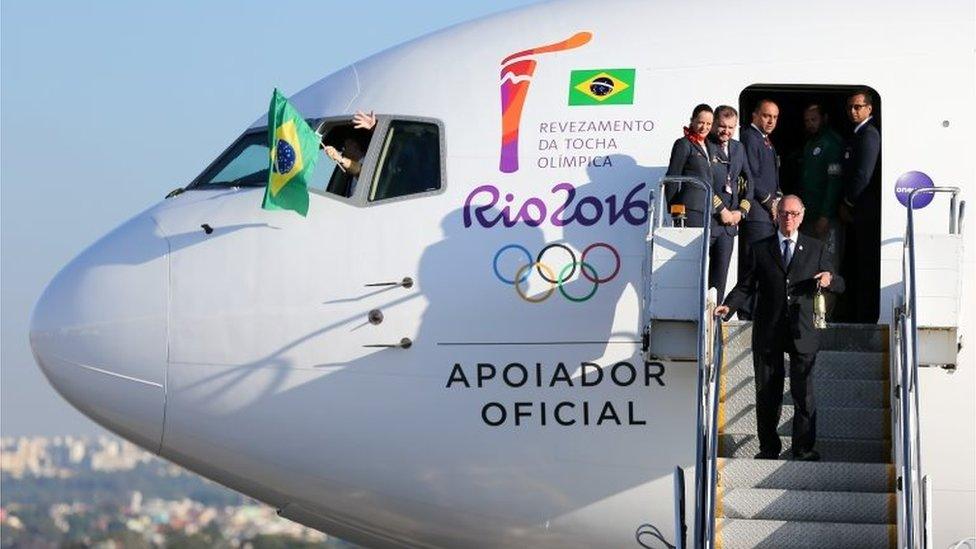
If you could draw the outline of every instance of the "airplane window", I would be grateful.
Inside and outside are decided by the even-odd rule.
[[[268,159],[268,147],[262,143],[260,144],[251,144],[244,148],[235,160],[227,165],[214,176],[213,183],[251,182],[260,179],[260,182],[266,182]]]
[[[189,184],[187,188],[216,187],[262,187],[267,184],[270,159],[267,126],[250,130],[242,135],[201,174]],[[313,129],[317,126],[318,120],[306,120]]]
[[[374,201],[438,190],[441,186],[441,166],[439,128],[435,123],[395,120],[390,123],[380,152],[379,169],[374,179],[369,199]]]
[[[323,145],[333,147],[345,157],[353,161],[356,165],[348,170],[343,170],[320,149],[317,167],[309,184],[310,189],[345,197],[352,197],[355,193],[361,172],[365,170],[366,155],[372,136],[372,130],[358,129],[347,123],[327,123],[319,130],[323,135]]]
[[[269,154],[267,128],[246,133],[200,175],[191,185],[192,187],[211,186],[266,186],[268,176]]]

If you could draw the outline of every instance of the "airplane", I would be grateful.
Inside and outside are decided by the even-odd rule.
[[[369,547],[949,547],[976,536],[976,381],[973,228],[965,223],[964,197],[974,189],[973,169],[976,26],[972,1],[841,3],[833,0],[802,8],[767,2],[571,1],[539,4],[450,27],[358,61],[293,94],[289,100],[330,145],[358,139],[366,153],[355,181],[322,158],[311,186],[309,215],[261,209],[269,154],[267,117],[259,117],[189,184],[110,231],[65,266],[46,287],[31,315],[30,341],[36,362],[62,397],[105,428],[187,469],[277,508],[281,516]],[[714,325],[701,272],[704,230],[675,227],[661,205],[660,186],[672,145],[696,103],[735,105],[746,128],[756,99],[772,97],[782,105],[780,128],[771,137],[781,151],[802,142],[800,108],[813,98],[833,105],[862,86],[874,91],[882,138],[880,173],[881,251],[877,324],[829,326],[820,357],[820,462],[756,461],[747,321]],[[378,122],[370,132],[350,127],[355,112],[376,112]],[[789,441],[789,398],[780,432]],[[830,121],[839,132],[849,127],[841,113]]]

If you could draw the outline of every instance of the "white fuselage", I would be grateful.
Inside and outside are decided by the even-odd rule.
[[[830,2],[797,15],[776,4],[737,5],[731,14],[726,3],[624,2],[545,4],[458,26],[382,53],[328,76],[290,99],[307,118],[346,117],[357,110],[434,119],[441,123],[445,179],[439,192],[370,204],[365,184],[351,201],[313,192],[308,217],[260,209],[263,188],[194,189],[149,208],[86,250],[55,278],[36,307],[31,332],[36,357],[50,380],[69,401],[105,426],[178,464],[283,510],[283,515],[369,546],[631,546],[638,525],[652,523],[673,540],[672,470],[695,467],[696,364],[643,364],[639,329],[648,196],[664,172],[671,147],[696,102],[737,104],[741,91],[753,84],[871,86],[883,103],[881,321],[888,322],[900,279],[905,210],[894,194],[899,175],[922,170],[938,184],[974,189],[973,149],[974,35],[973,5],[870,4],[871,24],[846,19],[853,6]],[[955,375],[928,369],[921,375],[923,462],[934,482],[937,542],[969,536],[976,510],[976,422],[972,286],[967,284],[960,322],[963,343]],[[518,170],[502,169],[502,59],[532,47],[559,42],[581,32],[593,33],[589,42],[566,50],[522,55],[536,62],[518,125]],[[630,104],[568,105],[571,70],[635,68]],[[600,283],[564,269],[571,261],[564,248],[551,247],[542,259],[565,284],[549,284],[535,272],[517,289],[507,268],[557,242],[586,258]],[[917,212],[919,232],[945,231],[947,209],[939,201]],[[965,227],[962,280],[975,280],[972,222]],[[413,287],[365,285],[413,278]],[[409,349],[367,347],[401,342],[410,338]],[[368,322],[372,310],[383,312],[381,324]]]

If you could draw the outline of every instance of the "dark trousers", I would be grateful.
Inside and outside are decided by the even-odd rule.
[[[848,226],[847,233],[848,239],[845,259],[842,272],[846,272],[845,279],[849,286],[845,293],[848,306],[845,317],[851,322],[866,323],[876,323],[879,317],[880,267],[880,242],[881,238],[879,205],[880,197],[873,204],[868,200],[858,201],[860,208],[854,211],[854,223]]]
[[[733,246],[733,236],[726,233],[725,227],[713,223],[710,230],[709,253],[709,286],[717,288],[718,296],[717,303],[722,303],[724,299],[729,267]],[[704,213],[692,210],[687,211],[686,227],[703,227],[705,220]]]
[[[709,254],[709,286],[717,288],[717,303],[721,304],[724,300],[729,268],[734,242],[734,237],[726,233],[724,228],[717,228],[713,227],[710,241]]]
[[[745,221],[739,224],[739,245],[737,274],[738,280],[742,280],[748,270],[752,244],[775,234],[776,226],[770,222]],[[751,320],[754,307],[754,300],[744,304],[737,313],[740,320]],[[754,215],[768,215],[765,210],[752,213]]]
[[[784,351],[754,351],[754,371],[755,375],[757,428],[761,451],[779,454],[781,450],[781,443],[777,430],[781,415],[784,385]],[[790,390],[795,410],[792,425],[792,448],[794,453],[813,449],[816,437],[816,415],[812,372],[816,359],[816,353],[800,353],[790,350]]]

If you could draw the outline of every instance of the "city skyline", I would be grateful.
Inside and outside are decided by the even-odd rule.
[[[172,546],[175,541],[193,538],[213,546],[222,542],[237,547],[259,538],[276,537],[295,545],[307,545],[352,547],[345,542],[278,516],[274,509],[167,462],[129,442],[110,436],[88,437],[0,437],[0,477],[4,487],[0,501],[0,529],[3,533],[3,546],[55,546],[65,543],[91,544],[113,538],[127,546],[132,542],[147,546]]]

